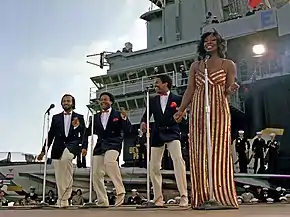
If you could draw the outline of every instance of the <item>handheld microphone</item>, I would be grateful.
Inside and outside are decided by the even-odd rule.
[[[50,110],[54,108],[55,106],[56,105],[52,104],[50,106],[45,113],[45,114],[49,114]]]
[[[206,55],[204,57],[204,61],[206,62],[211,58],[211,54],[210,53],[206,53]]]

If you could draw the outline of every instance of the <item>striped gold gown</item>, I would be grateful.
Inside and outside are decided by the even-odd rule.
[[[238,208],[238,205],[234,177],[233,163],[231,147],[231,120],[229,104],[225,93],[226,77],[226,72],[222,69],[214,72],[210,72],[208,76],[210,109],[211,115],[210,121],[211,125],[212,153],[212,164],[213,188],[214,198],[223,205]],[[191,205],[193,208],[198,206],[209,199],[209,190],[207,164],[207,150],[206,127],[205,98],[204,72],[197,71],[195,77],[195,92],[193,96],[191,107],[190,136],[190,162],[192,193]]]

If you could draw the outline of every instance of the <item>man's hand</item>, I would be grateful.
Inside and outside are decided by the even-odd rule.
[[[45,152],[41,152],[37,157],[38,162],[39,161],[42,161],[45,154],[43,153]]]
[[[147,124],[144,122],[142,122],[140,126],[140,129],[144,134],[147,130]]]
[[[183,120],[181,119],[186,115],[186,111],[187,110],[183,111],[178,110],[174,115],[173,117],[176,122],[179,123]]]
[[[121,118],[124,120],[128,119],[127,118],[127,112],[124,107],[121,107],[120,110],[121,114]]]
[[[82,149],[81,153],[84,158],[87,154],[87,150],[86,149]]]
[[[75,117],[72,122],[72,124],[76,129],[80,124],[78,117]]]

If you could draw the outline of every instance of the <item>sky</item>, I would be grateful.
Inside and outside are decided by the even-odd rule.
[[[146,22],[139,19],[140,15],[148,10],[151,3],[147,0],[49,0],[11,0],[7,1],[0,1],[0,21],[1,25],[0,44],[0,74],[1,78],[0,91],[0,152],[21,152],[39,154],[42,144],[42,130],[44,113],[51,103],[55,104],[52,115],[62,111],[60,100],[63,94],[70,93],[76,97],[76,112],[81,113],[86,117],[88,112],[86,106],[89,101],[89,88],[93,86],[90,77],[107,73],[106,70],[101,71],[98,67],[87,64],[86,60],[94,61],[94,59],[87,59],[85,55],[107,51],[114,52],[123,48],[125,42],[130,41],[133,45],[133,50],[146,49]]]

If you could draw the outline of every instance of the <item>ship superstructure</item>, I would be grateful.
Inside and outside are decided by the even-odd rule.
[[[101,92],[108,91],[115,95],[116,99],[115,107],[119,109],[124,106],[129,112],[129,117],[133,124],[139,124],[141,116],[145,110],[145,88],[152,84],[155,73],[166,73],[172,75],[174,87],[172,91],[182,95],[187,85],[180,71],[182,64],[187,72],[192,62],[197,60],[197,44],[202,32],[216,30],[222,34],[228,41],[228,57],[236,61],[238,73],[238,81],[241,85],[240,92],[235,95],[231,96],[230,102],[235,121],[232,127],[236,130],[241,127],[246,127],[242,124],[245,110],[244,101],[247,96],[247,90],[251,89],[251,85],[259,80],[289,74],[290,70],[289,59],[290,50],[289,41],[290,28],[287,16],[290,12],[290,5],[286,4],[279,8],[261,9],[252,14],[245,16],[245,7],[235,7],[235,0],[199,0],[195,1],[189,0],[163,0],[151,0],[158,8],[145,13],[140,17],[147,22],[147,49],[132,52],[132,43],[127,43],[125,49],[112,53],[103,53],[100,63],[110,66],[106,75],[92,77],[91,79],[96,86],[95,91],[91,91],[91,107],[98,111],[96,100]],[[252,50],[253,45],[261,43],[266,44],[268,53],[254,58]],[[220,23],[211,23],[207,18],[209,11]],[[251,133],[259,129],[253,129]],[[154,94],[153,88],[150,93]]]

